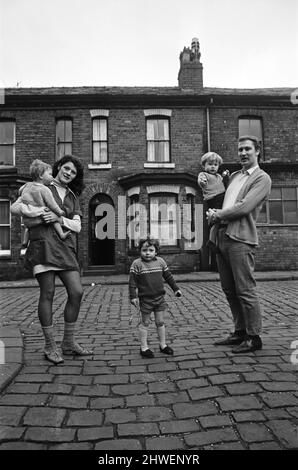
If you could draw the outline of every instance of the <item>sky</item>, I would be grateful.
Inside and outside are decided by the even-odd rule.
[[[289,87],[298,88],[298,0],[0,0],[0,83],[1,87],[103,86],[178,86],[179,56],[184,47],[189,47],[194,36],[199,39],[203,68],[204,86],[235,88]]]

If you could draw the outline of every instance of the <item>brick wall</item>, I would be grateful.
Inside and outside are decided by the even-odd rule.
[[[291,108],[282,110],[278,109],[244,108],[210,108],[211,146],[211,150],[219,153],[226,162],[231,162],[238,161],[237,151],[238,131],[238,117],[250,115],[256,117],[261,117],[263,122],[264,154],[265,161],[276,161],[293,162],[298,161],[298,120],[297,109]]]
[[[154,170],[143,168],[146,161],[146,122],[143,108],[111,108],[103,107],[109,109],[108,128],[109,161],[112,165],[112,170],[94,170],[88,169],[92,154],[90,109],[85,108],[53,109],[1,110],[0,117],[16,118],[16,164],[20,175],[29,175],[29,165],[33,159],[39,158],[51,164],[55,162],[55,139],[56,117],[71,117],[73,121],[73,154],[82,159],[85,166],[85,181],[86,187],[81,198],[83,213],[83,229],[79,239],[80,264],[85,269],[88,265],[88,217],[89,203],[92,197],[101,192],[111,195],[117,213],[118,196],[126,193],[118,184],[118,177],[139,173],[188,172],[196,175],[200,169],[199,161],[203,153],[207,151],[206,140],[206,111],[204,107],[164,107],[172,110],[170,133],[171,137],[171,160],[176,164],[175,169],[162,169]],[[211,150],[218,152],[226,162],[237,162],[238,117],[245,115],[261,116],[263,121],[265,161],[294,161],[298,160],[297,151],[297,109],[284,109],[238,108],[210,108]],[[297,228],[284,226],[268,227],[259,227],[260,247],[256,256],[257,269],[297,269]],[[12,253],[10,259],[1,259],[1,267],[5,277],[24,276],[23,261],[19,256],[20,250],[20,222],[15,216],[12,220]],[[198,255],[181,253],[164,255],[174,270],[197,266]],[[127,244],[125,240],[117,240],[115,247],[115,259],[118,272],[124,272],[127,268]],[[292,184],[298,185],[298,174],[292,171],[271,173],[273,183]],[[3,189],[12,201],[16,199],[17,187]],[[266,171],[270,172],[270,163]]]
[[[296,270],[298,266],[298,232],[297,227],[283,226],[276,227],[272,226],[266,227],[259,227],[258,233],[259,235],[259,247],[256,252],[256,270],[262,271],[269,270]]]

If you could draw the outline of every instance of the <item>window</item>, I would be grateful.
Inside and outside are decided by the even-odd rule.
[[[192,247],[195,242],[195,196],[192,194],[187,194],[186,207],[185,205],[184,217],[185,233],[183,233],[184,237],[186,238],[185,243],[185,247],[186,249]]]
[[[262,123],[262,119],[258,117],[254,117],[248,116],[246,117],[240,117],[239,120],[239,137],[245,135],[251,135],[257,137],[261,144],[261,156],[265,155],[264,154],[263,149],[263,138]]]
[[[175,195],[152,195],[150,198],[150,213],[149,218],[150,230],[150,234],[154,237],[159,239],[161,245],[170,246],[177,245],[178,239],[178,219],[179,215],[178,210],[177,199]]]
[[[26,252],[28,246],[29,240],[29,235],[28,228],[24,225],[23,220],[23,218],[21,218],[21,255],[24,255]]]
[[[94,118],[92,121],[92,163],[96,164],[107,163],[108,161],[107,135],[107,119],[103,118]]]
[[[257,222],[262,224],[298,224],[298,187],[273,187],[269,199],[263,206]]]
[[[170,162],[170,152],[169,129],[169,120],[164,118],[148,118],[146,122],[147,128],[147,158],[148,162]]]
[[[8,200],[2,200],[4,199],[0,200],[0,253],[3,254],[10,254],[10,224],[11,226],[10,219],[10,201]]]
[[[15,121],[0,121],[0,165],[9,165],[14,166],[15,164]]]
[[[56,159],[58,160],[67,154],[72,154],[72,119],[68,118],[64,118],[62,119],[58,119],[56,123]]]
[[[139,195],[135,194],[129,198],[128,221],[129,249],[135,249],[138,247],[138,243],[140,238],[140,212]]]

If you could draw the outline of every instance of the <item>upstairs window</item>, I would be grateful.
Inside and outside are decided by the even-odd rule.
[[[107,118],[94,118],[92,121],[92,163],[95,164],[108,163],[108,149],[107,134],[108,136],[107,129]]]
[[[239,126],[239,137],[246,135],[251,135],[257,137],[261,144],[261,158],[264,157],[263,146],[263,140],[262,119],[258,117],[245,116],[247,117],[240,117],[238,122]]]
[[[156,163],[170,162],[170,149],[169,126],[169,119],[163,118],[147,118],[146,124],[147,128],[147,161],[150,162],[158,162]]]
[[[285,224],[283,225],[292,224],[298,225],[298,187],[273,187],[270,194],[269,199],[263,206],[257,222],[262,224]]]
[[[56,160],[58,160],[65,155],[72,154],[72,118],[62,118],[57,120],[56,125]]]
[[[15,166],[15,122],[10,120],[5,121],[0,121],[0,165]]]

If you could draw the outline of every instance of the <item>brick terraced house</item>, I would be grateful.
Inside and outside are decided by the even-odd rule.
[[[258,223],[260,244],[256,257],[256,270],[285,270],[298,269],[298,115],[297,97],[293,88],[247,89],[208,88],[203,86],[203,70],[198,40],[194,38],[190,48],[184,48],[180,55],[180,67],[177,87],[107,87],[13,88],[5,90],[4,102],[0,106],[0,258],[2,279],[15,279],[29,275],[23,268],[25,249],[22,245],[23,227],[19,218],[10,215],[10,205],[17,198],[19,186],[30,180],[29,165],[33,159],[39,158],[51,164],[65,154],[72,153],[84,162],[86,187],[81,197],[83,214],[82,229],[78,242],[80,262],[83,274],[98,273],[126,273],[132,260],[137,256],[137,236],[148,231],[162,240],[161,253],[173,271],[215,270],[214,260],[205,246],[208,231],[204,213],[201,190],[197,184],[197,175],[200,170],[200,156],[210,150],[220,153],[224,161],[222,169],[233,171],[239,168],[237,152],[237,139],[240,134],[255,134],[262,140],[262,157],[260,165],[272,177],[273,185],[269,201],[264,205]]]

